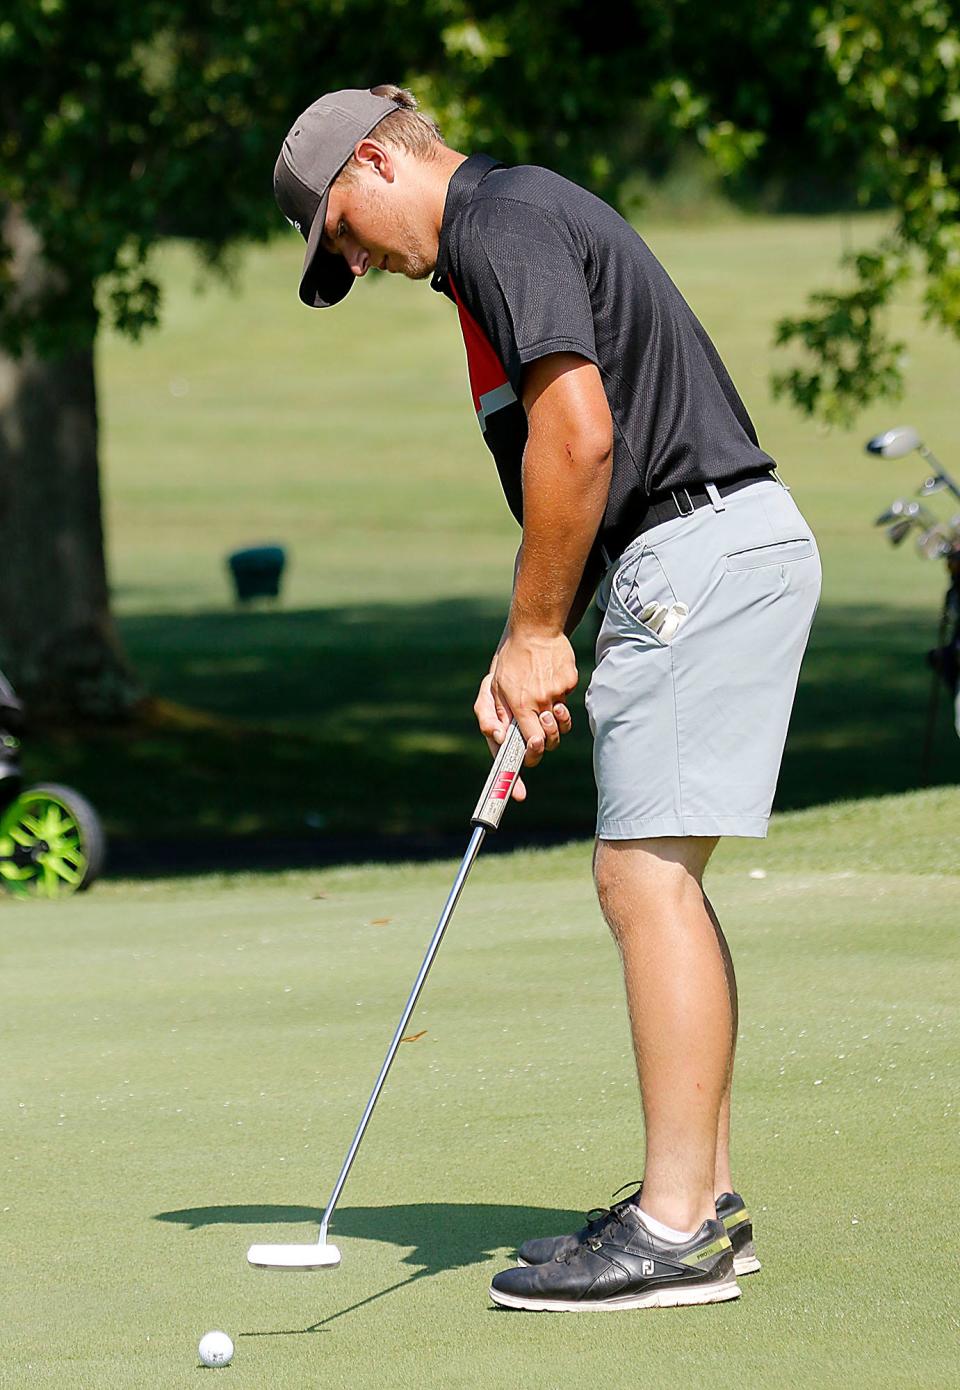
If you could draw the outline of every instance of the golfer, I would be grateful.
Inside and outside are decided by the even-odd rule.
[[[569,637],[595,595],[604,615],[587,696],[598,798],[594,872],[599,901],[620,950],[644,1113],[645,1161],[643,1185],[574,1233],[526,1240],[517,1266],[495,1275],[490,1296],[501,1306],[532,1309],[638,1308],[718,1302],[739,1297],[737,1276],[759,1270],[750,1216],[734,1186],[729,1157],[730,1099],[737,1023],[737,992],[730,952],[701,880],[720,836],[765,836],[800,666],[820,591],[820,562],[812,533],[759,441],[745,407],[703,327],[640,236],[603,201],[549,170],[457,153],[404,89],[386,86],[326,94],[292,126],[275,167],[275,192],[280,208],[308,243],[299,292],[309,307],[332,307],[372,267],[430,283],[454,303],[463,335],[474,409],[522,536],[505,630],[475,700],[478,727],[494,751],[515,716],[527,743],[526,766],[555,749],[572,728],[567,699],[579,678]]]

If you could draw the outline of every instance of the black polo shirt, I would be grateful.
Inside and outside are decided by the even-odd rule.
[[[614,442],[612,481],[597,543],[616,555],[636,529],[650,496],[693,484],[724,481],[773,468],[773,460],[760,449],[752,422],[708,335],[651,251],[624,219],[599,198],[549,170],[532,166],[504,167],[486,155],[468,158],[453,174],[445,201],[434,286],[456,302],[465,343],[474,405],[512,513],[522,523],[521,463],[528,427],[519,394],[524,365],[557,351],[578,353],[598,366],[613,420]]]

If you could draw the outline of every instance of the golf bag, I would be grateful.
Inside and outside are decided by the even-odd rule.
[[[950,578],[943,606],[937,644],[926,656],[933,674],[921,760],[921,779],[925,784],[930,778],[938,710],[942,689],[945,684],[953,707],[954,728],[960,737],[960,512],[947,520],[939,519],[923,504],[936,493],[945,493],[960,502],[960,486],[911,426],[900,426],[873,437],[865,446],[869,454],[889,459],[898,459],[916,451],[928,465],[929,475],[917,492],[918,500],[897,499],[876,519],[876,525],[886,527],[888,539],[897,547],[912,533],[919,554],[926,559],[944,559]]]
[[[933,670],[945,685],[954,708],[954,725],[960,737],[960,548],[947,559],[951,582],[945,596],[938,645],[927,653],[927,660]]]
[[[0,884],[16,897],[58,898],[88,888],[102,871],[106,845],[104,832],[96,811],[82,795],[71,788],[55,784],[42,784],[24,790],[20,757],[21,739],[25,724],[25,708],[6,677],[0,671]]]

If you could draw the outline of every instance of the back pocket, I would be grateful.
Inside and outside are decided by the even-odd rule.
[[[810,537],[806,537],[765,545],[726,555],[725,566],[728,571],[739,571],[788,563],[808,558],[814,554],[814,546]]]

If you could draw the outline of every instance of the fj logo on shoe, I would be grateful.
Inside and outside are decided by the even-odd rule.
[[[642,1262],[642,1272],[643,1276],[652,1276],[655,1272],[655,1262],[650,1259],[644,1259]]]

